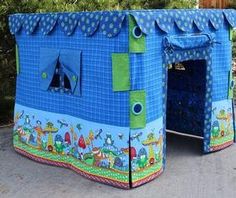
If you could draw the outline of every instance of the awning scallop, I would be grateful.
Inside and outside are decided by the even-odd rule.
[[[113,37],[117,35],[121,30],[123,21],[126,15],[126,13],[125,12],[113,11],[107,12],[109,11],[105,12],[104,12],[101,14],[100,27],[102,31],[102,33],[108,37]]]
[[[222,28],[224,20],[224,14],[223,16],[222,11],[218,10],[210,10],[208,13],[209,17],[208,15],[211,24],[214,29],[217,30],[221,28]]]
[[[23,22],[21,23],[23,23],[22,27],[28,35],[32,34],[36,28],[40,19],[40,16],[36,14],[32,15],[32,14],[30,15],[24,15],[21,20],[23,20]]]
[[[146,11],[130,11],[132,12],[130,14],[134,17],[137,24],[140,28],[141,30],[144,34],[148,34],[154,32],[155,21],[156,17],[155,18],[156,13],[153,11],[148,10]]]
[[[224,19],[232,27],[236,27],[236,11],[231,9],[220,10],[212,9],[195,9],[187,10],[182,9],[178,10],[162,10],[116,11],[89,12],[67,13],[57,13],[35,14],[14,14],[9,16],[9,22],[10,32],[13,34],[19,33],[23,30],[27,34],[32,34],[38,27],[44,35],[49,35],[58,24],[61,30],[68,36],[72,35],[77,27],[83,32],[85,36],[92,36],[97,31],[101,31],[106,37],[114,37],[120,33],[123,23],[129,20],[124,20],[127,15],[132,15],[143,33],[147,35],[155,31],[156,26],[162,31],[166,33],[172,32],[175,25],[180,30],[187,33],[193,31],[194,25],[201,32],[209,28],[209,25],[218,30],[223,27]]]
[[[58,14],[48,13],[50,14],[46,14],[42,16],[40,21],[39,24],[40,29],[43,34],[46,35],[50,33],[54,28],[57,22],[58,16]]]
[[[12,35],[13,33],[13,35],[20,31],[22,26],[22,21],[23,15],[19,14],[14,14],[16,15],[10,15],[9,20],[9,28]]]
[[[79,22],[78,24],[81,30],[86,36],[90,36],[94,34],[98,27],[100,22],[101,16],[101,12],[88,12],[85,14],[80,14],[79,18]]]
[[[74,31],[78,24],[78,14],[76,13],[65,13],[67,14],[62,14],[58,17],[58,21],[57,21],[65,34],[68,36],[72,35]]]
[[[231,27],[235,28],[236,26],[236,10],[224,10],[223,12],[226,19],[231,26]]]

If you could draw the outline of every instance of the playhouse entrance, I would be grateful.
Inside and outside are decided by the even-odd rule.
[[[206,92],[206,61],[202,60],[191,60],[169,65],[168,74],[167,96],[166,125],[167,129],[174,131],[197,136],[203,137],[204,123],[204,111]]]

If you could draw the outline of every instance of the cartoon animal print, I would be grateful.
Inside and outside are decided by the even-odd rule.
[[[148,161],[147,152],[145,148],[141,148],[138,153],[138,158],[137,162],[138,166],[140,169],[144,168],[147,164]]]

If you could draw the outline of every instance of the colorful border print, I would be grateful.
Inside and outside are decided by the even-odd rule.
[[[14,146],[18,152],[31,158],[37,161],[70,168],[91,179],[123,188],[129,188],[129,127],[120,127],[101,124],[90,122],[70,116],[62,114],[57,114],[34,109],[16,104],[15,109],[14,142]]]
[[[139,129],[131,130],[130,144],[131,144],[130,150],[131,166],[131,170],[132,186],[135,187],[147,182],[155,178],[161,174],[163,170],[163,160],[162,162],[163,154],[163,119],[162,117],[148,124],[147,124],[145,129]]]
[[[212,107],[212,115],[211,130],[210,151],[214,151],[222,149],[232,144],[233,144],[234,136],[234,128],[233,111],[232,100],[223,100],[221,101],[213,102]]]

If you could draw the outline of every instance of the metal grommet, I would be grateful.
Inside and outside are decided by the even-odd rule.
[[[132,107],[132,113],[135,115],[140,115],[142,113],[143,109],[143,104],[141,102],[137,102],[133,104]]]
[[[133,29],[132,33],[135,38],[137,38],[137,39],[142,37],[142,32],[140,28],[141,27],[135,26]]]

